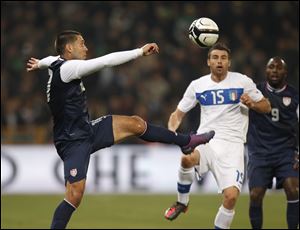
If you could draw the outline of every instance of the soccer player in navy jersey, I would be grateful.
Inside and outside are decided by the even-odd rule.
[[[262,92],[265,97],[269,99],[272,108],[270,113],[266,114],[260,114],[252,110],[249,113],[249,128],[247,142],[249,158],[248,165],[248,170],[250,197],[249,215],[252,228],[257,229],[262,228],[263,222],[263,215],[262,210],[264,196],[267,189],[272,187],[273,178],[276,177],[276,189],[283,188],[286,194],[287,204],[286,218],[289,229],[296,229],[299,221],[299,161],[299,152],[297,149],[297,131],[299,120],[299,95],[297,91],[285,81],[288,73],[286,64],[282,58],[278,57],[273,57],[268,62],[266,66],[266,81],[262,83],[258,84],[257,88]]]
[[[60,157],[64,163],[64,173],[66,190],[64,199],[55,210],[51,226],[54,229],[60,229],[65,228],[73,212],[79,205],[82,199],[85,188],[86,178],[90,157],[92,153],[103,148],[108,147],[131,136],[136,136],[146,141],[180,145],[183,154],[190,154],[196,146],[207,143],[214,135],[214,131],[207,132],[202,134],[193,134],[187,135],[173,132],[165,128],[146,123],[143,119],[137,116],[130,116],[112,115],[104,116],[90,122],[87,106],[85,90],[81,79],[85,76],[89,75],[105,67],[115,66],[129,61],[139,57],[151,55],[159,52],[158,44],[152,43],[146,44],[142,48],[126,51],[112,53],[104,56],[88,60],[85,60],[88,49],[82,36],[79,32],[68,30],[58,34],[55,43],[56,52],[59,56],[50,56],[41,60],[34,58],[30,58],[27,64],[27,71],[32,71],[37,69],[48,68],[49,74],[49,80],[47,86],[47,101],[53,116],[54,124],[53,133],[55,146]]]

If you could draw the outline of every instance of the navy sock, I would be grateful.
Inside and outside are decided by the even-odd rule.
[[[299,220],[299,200],[295,201],[288,201],[287,206],[287,211],[286,216],[289,230],[290,229],[296,229],[298,228]]]
[[[259,206],[254,205],[250,204],[249,213],[250,220],[252,228],[253,229],[261,229],[262,227],[263,218],[262,207],[261,205]]]
[[[75,209],[74,207],[64,200],[63,200],[56,209],[54,213],[53,220],[52,219],[51,229],[65,229],[69,221],[71,216]]]
[[[190,136],[185,134],[175,133],[163,127],[158,126],[147,123],[147,128],[144,134],[140,136],[140,138],[146,141],[151,142],[157,142],[169,144],[175,144],[181,147],[186,145],[188,144],[190,140]]]

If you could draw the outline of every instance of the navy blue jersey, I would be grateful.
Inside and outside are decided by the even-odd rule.
[[[260,83],[257,87],[270,102],[272,108],[271,113],[263,114],[258,113],[253,110],[249,110],[249,126],[247,139],[248,147],[249,157],[263,158],[276,157],[280,157],[288,150],[297,149],[298,121],[297,112],[297,108],[299,104],[299,95],[293,87],[287,85],[285,89],[277,91],[273,91],[267,88],[267,83]]]
[[[54,142],[56,143],[64,141],[70,141],[84,139],[91,136],[93,131],[89,122],[89,116],[87,106],[87,102],[84,88],[81,79],[75,79],[68,83],[66,83],[61,80],[60,71],[61,66],[64,64],[65,60],[59,59],[49,66],[50,71],[50,75],[47,87],[47,99],[54,121]]]

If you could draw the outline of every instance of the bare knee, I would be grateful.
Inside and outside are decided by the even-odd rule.
[[[263,188],[252,188],[250,191],[250,202],[253,203],[251,204],[262,205],[263,200],[265,192],[265,189]]]
[[[223,206],[227,209],[231,210],[234,209],[236,203],[239,195],[239,190],[237,188],[233,187],[234,188],[227,189],[227,191],[224,191],[223,196]]]
[[[231,195],[226,195],[224,198],[224,204],[223,206],[228,209],[233,209],[236,203],[238,197],[234,195],[229,194]]]
[[[184,168],[190,168],[196,165],[197,163],[192,155],[184,155],[183,157],[182,155],[181,162],[181,166]]]
[[[130,123],[132,130],[133,128],[133,133],[137,134],[135,135],[140,135],[144,133],[146,129],[146,122],[140,117],[135,115],[130,117],[131,119],[131,125]]]
[[[287,200],[295,200],[299,199],[299,195],[298,190],[297,188],[291,188],[293,189],[285,190]]]
[[[299,199],[299,193],[298,189],[299,185],[298,178],[288,178],[284,181],[283,185],[284,191],[285,191],[287,200],[295,200]]]
[[[85,187],[83,186],[85,185],[74,185],[77,183],[71,184],[68,183],[67,185],[66,196],[66,200],[76,207],[77,208],[80,204],[83,197]]]
[[[79,191],[73,190],[70,194],[69,192],[66,198],[69,202],[77,208],[80,204],[84,193],[83,191]]]

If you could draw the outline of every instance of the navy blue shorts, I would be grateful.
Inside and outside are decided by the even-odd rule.
[[[73,183],[81,180],[86,178],[91,154],[103,148],[108,147],[114,144],[114,140],[112,126],[112,116],[103,116],[91,122],[92,127],[93,131],[93,135],[89,138],[83,140],[79,140],[66,144],[62,145],[60,149],[64,148],[63,151],[58,151],[60,156],[64,163],[64,174],[65,182]]]
[[[256,187],[268,188],[272,188],[272,183],[274,176],[276,179],[276,189],[280,189],[283,187],[283,183],[286,178],[293,177],[299,177],[299,171],[293,169],[294,162],[294,151],[288,151],[284,156],[279,158],[259,159],[255,159],[250,157],[248,162],[247,169],[248,176],[249,182],[249,189]]]

